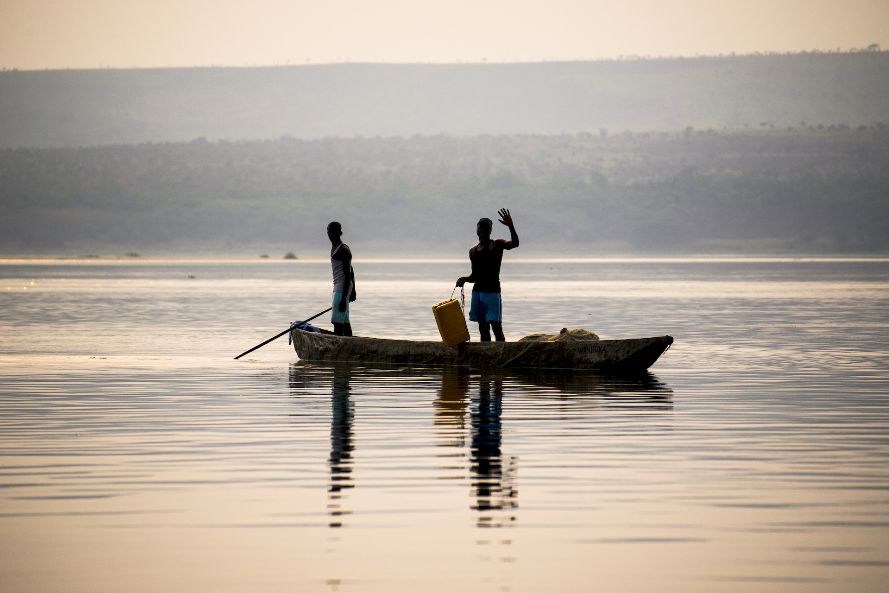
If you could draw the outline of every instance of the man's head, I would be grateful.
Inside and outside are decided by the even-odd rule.
[[[342,227],[340,223],[336,221],[332,221],[327,226],[327,235],[331,241],[336,241],[341,237],[342,233]]]
[[[481,239],[485,238],[489,238],[493,228],[493,221],[488,218],[481,218],[477,224],[477,236]]]

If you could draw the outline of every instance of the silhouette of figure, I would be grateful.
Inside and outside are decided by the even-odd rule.
[[[341,240],[342,230],[340,222],[333,221],[327,225],[327,234],[331,244],[331,261],[333,280],[332,313],[331,321],[334,327],[334,334],[342,336],[352,336],[349,312],[349,303],[356,301],[357,295],[355,288],[354,271],[351,266],[352,256],[350,248]]]
[[[500,222],[508,227],[510,232],[510,240],[497,239],[492,241],[491,236],[493,223],[489,218],[483,218],[478,221],[476,231],[480,242],[469,250],[472,274],[457,279],[456,285],[461,287],[467,282],[474,282],[469,320],[478,322],[481,341],[491,341],[490,332],[492,328],[497,341],[505,341],[502,326],[502,307],[501,290],[499,277],[503,251],[519,247],[519,240],[509,209],[503,208],[498,211]]]

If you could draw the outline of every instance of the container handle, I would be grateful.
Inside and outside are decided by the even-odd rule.
[[[460,286],[461,291],[460,300],[461,309],[465,309],[465,298],[464,287]],[[457,286],[455,286],[450,297],[452,299],[454,298],[454,294],[456,290]]]

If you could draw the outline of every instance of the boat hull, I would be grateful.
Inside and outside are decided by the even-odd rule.
[[[671,336],[617,340],[504,342],[469,342],[450,347],[441,342],[400,340],[358,337],[345,337],[322,333],[315,333],[292,329],[291,335],[295,350],[301,361],[343,361],[405,365],[436,366],[464,366],[481,369],[494,368],[578,369],[622,373],[643,371],[649,368],[674,341]]]

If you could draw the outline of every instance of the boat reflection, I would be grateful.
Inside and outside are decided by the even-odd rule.
[[[612,375],[566,370],[527,369],[511,373],[513,377],[529,386],[533,386],[531,391],[535,396],[548,397],[556,396],[578,403],[611,410],[632,409],[651,411],[671,411],[673,390],[661,381],[652,373],[647,371],[631,375]]]
[[[301,362],[290,365],[290,387],[298,394],[308,392],[331,394],[331,416],[328,497],[329,527],[343,527],[343,518],[351,513],[344,508],[344,491],[353,488],[354,420],[352,385],[356,385],[370,397],[383,376],[388,386],[394,375],[405,391],[425,391],[437,386],[433,407],[433,425],[438,446],[456,451],[455,455],[443,455],[455,459],[455,464],[441,469],[446,472],[469,473],[471,501],[470,508],[476,512],[477,527],[504,527],[515,523],[518,504],[517,457],[504,453],[503,403],[505,393],[508,406],[518,402],[527,410],[537,399],[546,400],[558,399],[564,414],[571,415],[583,410],[595,410],[663,413],[672,410],[672,390],[650,373],[629,377],[611,377],[582,372],[525,370],[482,373],[463,368],[402,368],[380,365],[352,365],[348,363],[314,363]]]

